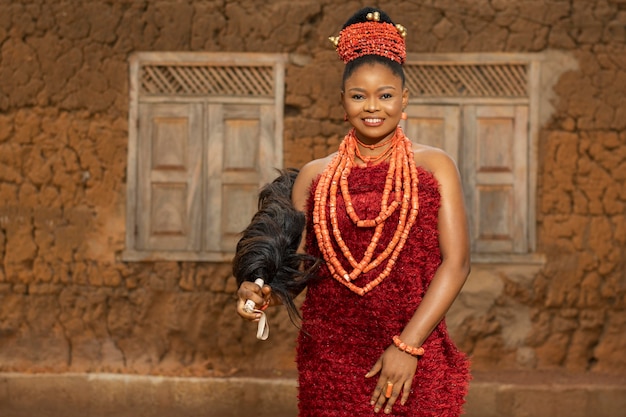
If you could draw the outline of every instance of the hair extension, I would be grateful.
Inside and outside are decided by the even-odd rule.
[[[262,278],[286,307],[292,322],[301,318],[293,300],[306,286],[310,279],[314,277],[313,273],[321,261],[311,256],[297,252],[305,225],[305,214],[295,209],[291,201],[291,192],[298,170],[291,168],[279,171],[280,175],[275,180],[267,184],[260,190],[258,200],[258,210],[242,234],[236,248],[236,253],[232,262],[232,270],[239,286],[243,281],[253,281],[257,278]]]

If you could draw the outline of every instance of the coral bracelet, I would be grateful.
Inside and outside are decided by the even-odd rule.
[[[401,341],[398,335],[394,335],[393,338],[394,345],[400,350],[415,357],[424,355],[425,351],[423,347],[416,347],[410,346],[405,343]]]

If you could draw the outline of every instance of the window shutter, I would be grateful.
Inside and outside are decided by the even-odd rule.
[[[200,236],[196,226],[200,219],[201,196],[200,179],[202,164],[202,108],[200,104],[151,103],[139,105],[139,125],[141,126],[138,145],[138,170],[139,184],[137,204],[137,247],[141,250],[198,250],[200,246]]]
[[[458,161],[460,118],[460,110],[458,106],[450,105],[409,105],[405,110],[407,117],[404,128],[405,134],[414,142],[443,149],[446,152],[456,161]]]
[[[272,180],[276,175],[275,169],[279,167],[276,162],[273,149],[275,120],[274,119],[275,110],[273,105],[210,104],[208,114],[208,131],[207,195],[214,196],[205,214],[208,226],[204,238],[206,250],[233,252],[242,231],[249,223],[256,210],[259,187]]]
[[[462,169],[466,184],[466,199],[468,203],[473,251],[497,253],[525,253],[528,249],[528,239],[526,234],[528,207],[528,107],[524,105],[469,105],[464,107],[464,132]]]

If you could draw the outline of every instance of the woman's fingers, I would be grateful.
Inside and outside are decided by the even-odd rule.
[[[393,406],[400,393],[401,388],[402,384],[398,383],[395,384],[389,381],[388,380],[385,395],[385,397],[387,400],[384,410],[384,414],[390,414]]]
[[[402,389],[402,383],[400,382],[395,383],[390,380],[386,380],[385,378],[380,378],[376,386],[371,403],[374,407],[374,411],[377,413],[383,410],[385,414],[390,414],[395,403]]]
[[[373,366],[364,377],[369,378],[371,377],[378,373],[382,368],[382,357],[377,360],[377,361]]]
[[[411,390],[412,382],[417,364],[417,358],[408,355],[404,352],[399,351],[395,346],[391,345],[381,356],[370,370],[365,376],[368,378],[378,374],[378,380],[369,403],[374,407],[374,412],[379,412],[382,410],[387,414],[391,413],[395,403],[399,400],[401,405],[407,404]]]
[[[401,405],[405,405],[408,400],[409,396],[411,392],[412,380],[410,379],[404,383],[402,391],[402,396],[400,402]]]
[[[411,388],[411,381],[409,380],[405,381],[404,383],[400,381],[395,383],[382,377],[381,377],[378,382],[374,391],[371,402],[374,407],[374,411],[378,413],[382,410],[386,414],[390,414],[396,401],[400,398],[400,404],[403,405],[407,402]]]
[[[267,305],[267,301],[271,295],[271,290],[269,291],[262,289],[256,283],[246,281],[241,284],[237,292],[238,299],[236,312],[243,318],[249,320],[257,320],[260,318],[260,314],[246,308],[246,301],[251,300],[254,304],[252,309],[257,309],[262,308]]]
[[[370,404],[374,406],[374,411],[379,412],[383,407],[387,399],[385,396],[387,388],[387,382],[386,378],[379,378],[370,402]]]
[[[256,321],[260,319],[261,314],[253,311],[249,311],[245,306],[245,300],[241,299],[239,299],[237,303],[237,307],[236,310],[239,315],[243,318],[247,320]]]

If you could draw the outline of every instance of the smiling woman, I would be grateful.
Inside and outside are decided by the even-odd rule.
[[[409,94],[402,80],[388,65],[380,63],[378,59],[363,60],[362,67],[352,73],[344,82],[342,94],[342,101],[346,114],[347,121],[355,128],[357,137],[363,145],[372,145],[387,141],[395,132],[395,128],[401,119],[404,108],[408,105]],[[365,146],[364,154],[376,152],[371,146]]]
[[[325,261],[308,283],[306,298],[302,306],[302,325],[297,348],[300,417],[376,416],[379,412],[401,416],[423,417],[428,416],[451,417],[460,415],[470,376],[465,355],[458,351],[449,337],[443,317],[463,286],[469,272],[469,240],[461,184],[456,166],[449,156],[439,149],[412,143],[399,126],[409,99],[402,65],[406,58],[404,42],[406,30],[378,9],[366,8],[356,13],[344,26],[339,36],[331,39],[345,65],[341,96],[346,119],[352,126],[335,154],[307,163],[299,172],[291,193],[294,207],[307,215],[300,250]],[[243,281],[238,292],[238,313],[247,320],[259,320],[259,313],[243,310],[244,300],[252,300],[260,308],[276,297],[270,287]]]

